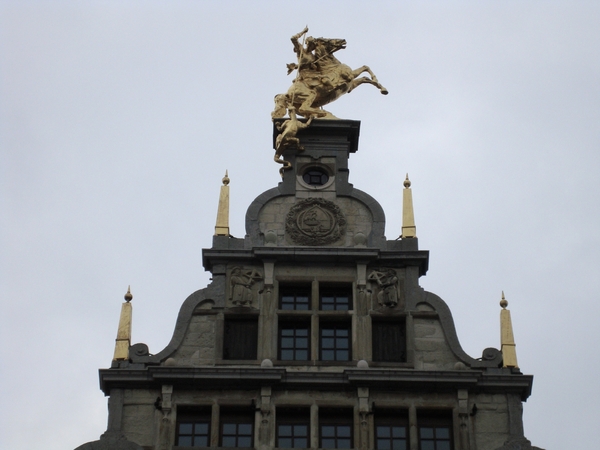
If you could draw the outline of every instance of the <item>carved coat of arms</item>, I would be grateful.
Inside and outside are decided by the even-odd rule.
[[[346,219],[339,207],[330,201],[319,198],[311,198],[302,201],[293,206],[288,213],[286,219],[286,232],[293,242],[302,245],[325,245],[333,243],[337,241],[345,234],[346,226]]]

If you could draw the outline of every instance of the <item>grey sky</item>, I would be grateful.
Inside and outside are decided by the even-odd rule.
[[[525,405],[525,434],[535,445],[548,449],[595,448],[600,440],[600,363],[595,351],[600,339],[600,232],[600,5],[596,2],[262,2],[130,1],[48,2],[0,2],[0,286],[2,339],[0,449],[70,449],[98,437],[106,428],[106,400],[98,387],[97,368],[110,366],[122,297],[130,283],[134,297],[133,341],[147,343],[154,354],[169,343],[179,307],[188,295],[206,285],[209,276],[201,266],[201,248],[211,246],[221,178],[227,168],[231,179],[231,234],[243,237],[245,209],[256,196],[279,182],[278,167],[272,160],[272,98],[289,87],[284,64],[295,60],[289,37],[308,24],[311,36],[344,37],[349,44],[337,57],[354,68],[367,63],[390,92],[386,98],[371,86],[363,86],[327,108],[340,118],[362,120],[359,152],[350,158],[350,182],[378,199],[387,214],[386,236],[391,240],[400,234],[402,178],[410,173],[420,248],[430,250],[430,270],[420,283],[443,298],[451,307],[463,348],[474,358],[486,347],[499,347],[499,296],[504,289],[511,310],[521,370],[535,375],[533,395]]]

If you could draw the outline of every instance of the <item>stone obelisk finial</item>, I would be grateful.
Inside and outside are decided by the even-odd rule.
[[[227,170],[223,179],[222,178],[223,186],[221,186],[219,201],[216,224],[215,229],[215,236],[230,236],[229,229],[229,180]]]
[[[503,357],[503,367],[514,368],[518,368],[516,352],[516,345],[514,339],[510,311],[506,309],[508,303],[504,296],[504,292],[502,292],[502,298],[499,305],[502,307],[500,318],[501,332],[501,349]]]
[[[122,306],[118,329],[114,352],[113,361],[125,360],[129,360],[129,349],[131,342],[132,309],[131,301],[133,297],[130,291],[130,287],[129,286],[127,292],[124,297],[125,301]]]
[[[403,221],[401,238],[416,238],[416,228],[414,216],[413,205],[412,192],[410,188],[411,184],[407,173],[404,183],[403,198]]]

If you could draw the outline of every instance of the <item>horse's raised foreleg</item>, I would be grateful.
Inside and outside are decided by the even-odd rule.
[[[353,75],[355,79],[353,83],[351,83],[350,89],[347,91],[349,92],[357,86],[364,83],[368,83],[373,85],[377,87],[383,95],[388,95],[388,90],[379,83],[377,78],[375,74],[371,70],[368,66],[364,65],[352,71]],[[363,72],[367,72],[370,76],[370,79],[366,77],[358,78]],[[360,80],[364,80],[357,83],[355,83]]]

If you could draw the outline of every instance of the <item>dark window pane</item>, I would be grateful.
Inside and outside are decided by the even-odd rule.
[[[184,423],[179,425],[179,433],[182,434],[192,434],[193,424],[189,423]]]
[[[322,358],[320,358],[324,361],[333,361],[335,360],[334,355],[334,351],[328,350],[323,350],[322,353]]]
[[[449,439],[450,437],[450,433],[448,428],[436,428],[435,431],[436,437],[439,438]]]
[[[308,443],[306,438],[294,438],[294,448],[309,448]]]
[[[208,436],[196,436],[194,440],[194,446],[199,447],[208,447]]]
[[[253,446],[251,444],[251,439],[250,437],[240,436],[238,439],[238,445],[236,446],[246,448]]]
[[[435,450],[435,445],[433,441],[421,441],[421,450]]]
[[[451,449],[449,441],[438,441],[437,444],[437,449],[435,450],[449,450]]]
[[[375,321],[372,323],[373,361],[390,362],[406,362],[406,346],[405,325],[404,321],[398,322]]]
[[[226,447],[236,447],[236,437],[228,436],[223,436],[222,441],[223,445],[221,446]]]
[[[324,361],[348,361],[351,359],[350,344],[350,329],[347,322],[336,322],[332,323],[322,323],[320,331],[320,359]]]
[[[226,319],[224,326],[224,335],[223,358],[237,360],[255,360],[257,356],[258,324],[258,320],[254,319]]]
[[[277,447],[284,448],[305,448],[309,445],[308,442],[310,414],[309,408],[301,408],[281,409],[277,408]]]
[[[232,435],[236,434],[237,426],[236,424],[229,424],[225,423],[224,425],[223,423],[223,434],[226,435]]]
[[[351,309],[352,301],[352,289],[350,285],[344,285],[342,286],[335,286],[331,287],[323,286],[320,290],[320,308],[323,310],[333,310],[346,311]]]
[[[279,292],[280,290],[280,309],[285,310],[309,310],[309,302],[311,286],[308,284],[301,286],[290,286],[280,285]]]
[[[323,438],[325,439],[322,439],[322,443],[321,447],[324,448],[336,448],[335,443],[336,445],[336,440],[334,439],[326,438],[328,439]]]
[[[351,428],[350,426],[338,426],[338,436],[343,437],[348,437],[350,436]]]
[[[208,430],[208,423],[197,423],[194,428],[195,434],[207,434]]]
[[[338,444],[337,448],[347,448],[347,449],[351,448],[351,440],[349,439],[339,439],[337,440]]]
[[[192,437],[190,436],[182,436],[180,435],[178,439],[178,445],[181,446],[192,446]]]
[[[309,325],[305,322],[285,322],[283,321],[279,323],[280,360],[309,360],[309,342],[308,338],[309,332]]]
[[[295,436],[307,436],[308,434],[308,426],[306,425],[295,425],[294,428],[294,432]]]
[[[406,437],[406,428],[404,427],[393,427],[392,430],[392,436],[395,437]]]
[[[407,411],[393,411],[389,412],[383,412],[375,416],[376,431],[377,435],[376,448],[379,450],[405,450],[408,448],[407,429],[408,418]]]
[[[321,432],[323,437],[328,437],[335,436],[335,426],[322,426],[321,428]]]
[[[389,450],[391,449],[390,444],[391,441],[388,439],[378,439],[377,442],[377,449],[380,450]]]

